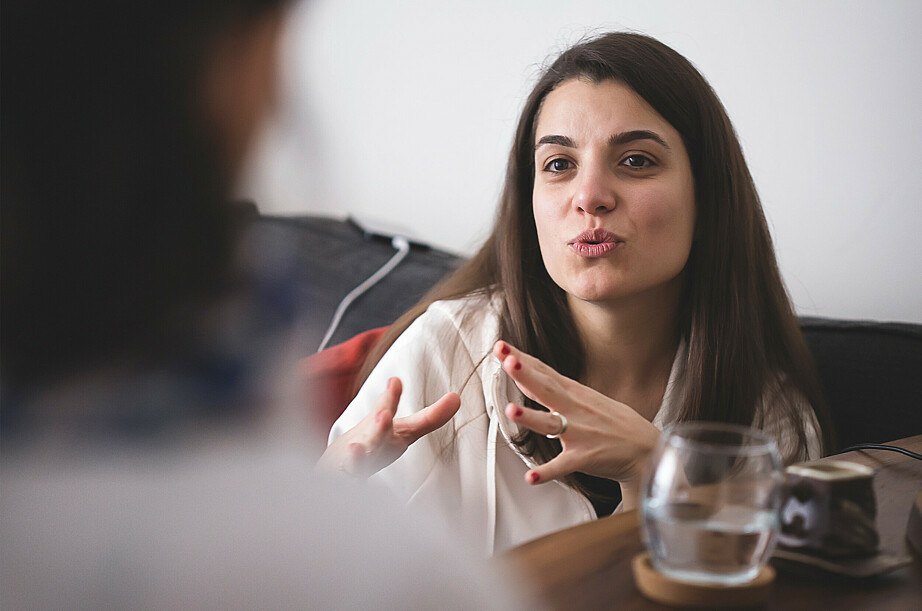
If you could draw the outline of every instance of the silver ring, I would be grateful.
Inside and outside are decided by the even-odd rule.
[[[559,437],[565,433],[567,429],[568,425],[568,421],[566,417],[560,413],[552,410],[550,414],[559,418],[561,424],[559,429],[556,433],[552,434],[548,434],[545,436],[549,439],[555,439]]]

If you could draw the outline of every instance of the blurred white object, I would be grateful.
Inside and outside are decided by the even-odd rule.
[[[516,607],[485,562],[478,565],[447,535],[437,533],[421,515],[412,518],[374,490],[351,488],[349,482],[328,480],[313,471],[303,449],[290,444],[245,443],[243,438],[200,445],[194,450],[130,447],[48,461],[25,455],[3,462],[0,512],[0,607],[7,609],[133,608],[138,609],[244,609],[297,608],[304,609],[511,608]]]

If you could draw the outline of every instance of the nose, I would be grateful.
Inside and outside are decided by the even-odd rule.
[[[576,181],[572,201],[574,207],[581,212],[596,215],[605,213],[614,209],[617,203],[613,179],[607,168],[599,167],[590,167],[584,166]]]

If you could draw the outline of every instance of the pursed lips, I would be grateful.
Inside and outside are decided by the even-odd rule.
[[[578,255],[588,258],[596,258],[604,256],[611,252],[624,243],[620,237],[604,229],[593,229],[585,231],[568,241],[568,246]]]

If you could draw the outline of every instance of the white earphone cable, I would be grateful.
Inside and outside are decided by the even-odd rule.
[[[345,312],[352,302],[368,290],[391,272],[406,256],[410,250],[410,244],[406,238],[397,236],[392,239],[391,244],[397,251],[387,262],[367,279],[348,293],[338,305],[330,325],[319,347],[318,352],[323,350],[327,345],[338,327]]]

